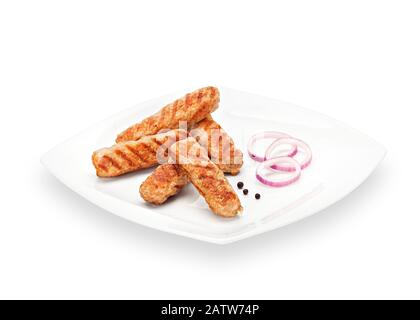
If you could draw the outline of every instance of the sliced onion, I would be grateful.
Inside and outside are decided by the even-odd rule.
[[[305,153],[305,157],[299,165],[301,170],[307,168],[310,164],[312,160],[312,152],[310,148],[306,143],[301,140],[294,138],[286,137],[276,139],[267,149],[265,156],[265,160],[270,159],[273,151],[280,145],[285,144],[297,147],[301,149]],[[291,172],[295,171],[295,166],[286,166],[276,163],[275,163],[270,167],[273,169],[282,171]]]
[[[294,159],[290,157],[276,157],[278,158],[273,158],[265,161],[260,164],[257,168],[256,175],[257,180],[264,184],[268,186],[275,187],[283,187],[291,184],[295,182],[300,178],[301,172],[301,165]],[[278,165],[282,163],[286,163],[292,166],[293,170],[291,170],[292,174],[287,177],[287,179],[279,180],[274,180],[266,176],[262,171],[267,168],[271,168],[274,165]]]
[[[258,140],[274,138],[274,139],[285,138],[289,138],[290,136],[284,133],[275,131],[263,131],[265,132],[260,132],[253,135],[250,139],[248,143],[248,153],[250,157],[254,160],[258,162],[262,162],[265,160],[264,156],[260,156],[255,153],[253,149],[255,144]],[[287,154],[281,156],[285,156],[292,157],[297,154],[297,146],[288,144],[291,146],[290,150],[286,150]]]

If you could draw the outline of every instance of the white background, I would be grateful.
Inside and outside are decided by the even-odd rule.
[[[0,298],[295,298],[420,298],[420,216],[419,203],[420,153],[418,149],[420,96],[420,3],[416,1],[156,1],[6,1],[0,2],[0,101],[1,117]],[[96,207],[64,187],[39,164],[40,156],[52,147],[90,125],[134,104],[166,93],[210,84],[230,87],[285,100],[325,113],[363,131],[385,145],[388,150],[386,159],[363,185],[342,201],[312,217],[290,226],[227,246],[212,245],[156,231],[124,221]]]

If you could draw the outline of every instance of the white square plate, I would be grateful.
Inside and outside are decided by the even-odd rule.
[[[243,181],[250,193],[246,196],[238,191],[244,210],[243,215],[232,219],[221,218],[214,215],[195,189],[190,184],[177,195],[160,206],[152,206],[147,204],[140,198],[138,190],[140,185],[153,169],[144,170],[116,178],[104,179],[97,178],[91,160],[91,155],[94,150],[113,144],[117,134],[130,125],[154,113],[166,104],[183,95],[184,93],[169,95],[142,103],[118,114],[96,125],[54,148],[43,156],[41,161],[59,180],[91,202],[123,218],[152,228],[218,244],[226,244],[281,227],[309,216],[340,200],[364,181],[384,157],[385,149],[370,138],[329,117],[288,103],[230,89],[222,88],[220,106],[213,116],[229,134],[244,154],[244,165],[239,175],[227,178],[236,190],[237,181]],[[303,171],[301,179],[295,184],[282,188],[272,188],[264,186],[255,179],[255,163],[248,156],[246,150],[247,141],[252,134],[263,130],[276,130],[288,133],[305,141],[311,146],[313,153],[313,161],[310,167]],[[256,191],[262,195],[260,201],[253,198]]]

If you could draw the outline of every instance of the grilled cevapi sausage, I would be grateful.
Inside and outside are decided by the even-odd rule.
[[[217,215],[225,217],[233,217],[242,211],[242,207],[239,198],[225,177],[222,170],[208,158],[206,150],[193,138],[188,138],[174,143],[169,149],[170,161],[182,169],[195,187],[204,198],[212,211]]]
[[[129,141],[116,144],[109,148],[103,148],[94,152],[92,156],[92,162],[96,169],[96,172],[99,177],[115,177],[130,172],[150,167],[165,160],[159,161],[159,151],[165,151],[166,147],[166,155],[168,149],[171,144],[187,137],[187,131],[178,129],[154,135],[142,137],[142,138],[136,141]],[[163,149],[159,150],[160,146]]]
[[[130,127],[118,135],[116,143],[133,140],[137,140],[145,136],[153,135],[164,129],[174,129],[179,128],[179,122],[185,121],[189,128],[194,124],[205,118],[212,112],[217,109],[219,101],[219,92],[217,88],[213,87],[205,87],[188,94],[182,98],[175,101],[162,108],[160,111],[153,115]]]

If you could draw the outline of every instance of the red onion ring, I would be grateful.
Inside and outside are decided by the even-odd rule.
[[[259,156],[253,151],[253,148],[257,140],[264,139],[268,139],[272,138],[276,139],[283,138],[289,138],[290,136],[284,133],[275,131],[263,131],[265,132],[260,132],[253,135],[250,139],[248,143],[248,153],[250,157],[254,160],[258,162],[262,162],[266,160],[263,156]],[[285,156],[292,157],[297,154],[298,150],[296,146],[292,145],[291,144],[292,147],[290,151],[287,152],[289,153],[283,156]]]
[[[273,158],[265,161],[260,164],[257,168],[256,175],[257,180],[264,184],[268,186],[275,187],[283,187],[291,184],[295,182],[300,178],[301,172],[301,165],[294,159],[290,157],[276,157],[278,158]],[[285,180],[272,180],[264,175],[261,171],[266,168],[270,168],[274,165],[279,163],[290,163],[293,167],[293,171],[293,175]]]
[[[312,160],[312,152],[310,147],[306,143],[301,140],[295,138],[287,137],[283,137],[285,138],[280,138],[276,140],[267,148],[265,156],[265,160],[270,159],[271,154],[278,145],[284,144],[288,144],[302,149],[305,154],[304,160],[299,164],[301,170],[307,168],[310,164]],[[294,167],[286,166],[282,166],[277,164],[273,164],[272,169],[289,172],[293,172],[295,169]]]

